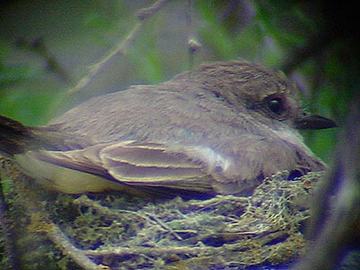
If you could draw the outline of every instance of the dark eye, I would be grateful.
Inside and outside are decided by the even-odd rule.
[[[267,105],[270,110],[274,113],[278,115],[280,115],[285,111],[285,107],[282,99],[277,97],[278,98],[272,98],[267,101]]]

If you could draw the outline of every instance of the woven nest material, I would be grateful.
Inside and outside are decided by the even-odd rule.
[[[282,172],[266,179],[250,197],[218,196],[204,200],[185,200],[178,197],[170,200],[150,200],[119,193],[73,196],[58,194],[44,197],[37,203],[46,209],[45,216],[33,210],[18,206],[17,201],[23,201],[22,205],[30,205],[31,196],[24,199],[24,190],[12,192],[13,208],[12,212],[16,220],[22,215],[23,223],[18,242],[23,251],[23,259],[27,269],[41,269],[45,264],[48,269],[84,269],[75,264],[73,251],[85,256],[100,269],[241,269],[253,266],[271,266],[287,264],[293,261],[304,251],[305,241],[302,233],[304,222],[309,216],[309,201],[315,185],[321,177],[322,173],[312,173],[291,181],[286,180],[289,173]],[[60,233],[58,241],[51,236],[52,243],[48,241],[47,233],[53,230],[51,226],[56,226]],[[64,254],[64,247],[59,247],[64,243],[74,249]],[[46,222],[38,221],[45,218]]]

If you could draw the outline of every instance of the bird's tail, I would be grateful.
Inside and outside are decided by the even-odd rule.
[[[0,154],[4,154],[8,156],[13,156],[12,155],[24,152],[26,147],[34,138],[31,128],[27,127],[20,123],[16,121],[6,117],[0,115]]]

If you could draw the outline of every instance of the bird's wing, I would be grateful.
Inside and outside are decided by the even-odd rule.
[[[212,192],[212,187],[211,182],[212,178],[208,172],[206,161],[199,159],[199,155],[193,155],[197,150],[196,148],[180,146],[170,146],[162,144],[150,143],[137,143],[133,141],[126,141],[113,144],[103,144],[88,147],[80,150],[64,151],[42,151],[35,154],[36,158],[46,162],[70,169],[88,173],[95,175],[125,184],[149,187],[164,187],[202,192]]]

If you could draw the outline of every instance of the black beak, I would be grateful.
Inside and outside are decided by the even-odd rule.
[[[336,123],[332,120],[321,116],[315,115],[305,115],[295,120],[295,128],[300,129],[325,129],[330,128],[337,127]]]

